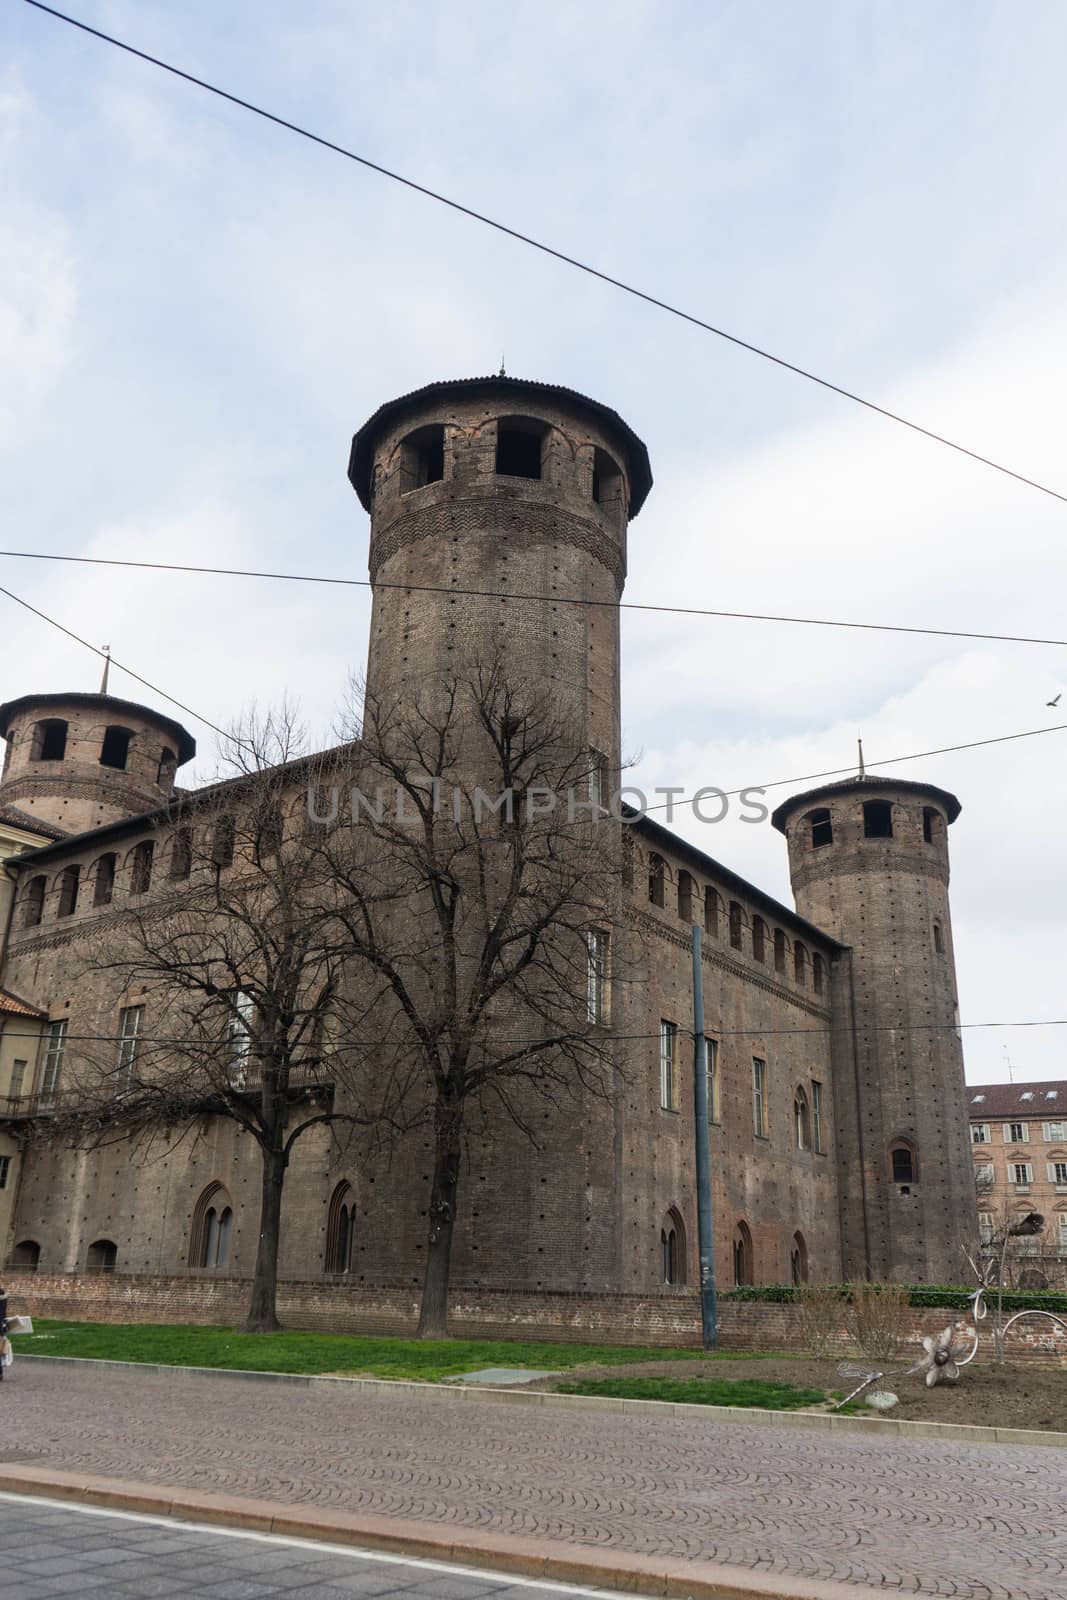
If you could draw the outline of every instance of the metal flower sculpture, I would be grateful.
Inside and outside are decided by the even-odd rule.
[[[909,1369],[911,1374],[923,1374],[926,1387],[931,1388],[942,1382],[954,1384],[958,1381],[960,1364],[965,1365],[973,1357],[977,1344],[970,1348],[967,1343],[957,1344],[957,1338],[973,1333],[971,1329],[962,1328],[959,1323],[953,1322],[937,1336],[925,1336],[921,1342],[925,1354],[915,1366]]]

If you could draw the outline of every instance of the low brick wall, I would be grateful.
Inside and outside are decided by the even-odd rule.
[[[576,1294],[456,1286],[450,1298],[450,1328],[454,1335],[596,1342],[605,1344],[697,1347],[700,1343],[700,1303],[694,1290],[674,1290],[651,1296]],[[248,1303],[249,1281],[206,1273],[159,1276],[114,1273],[60,1274],[12,1272],[7,1279],[11,1313],[81,1321],[234,1325],[241,1321]],[[331,1332],[410,1336],[416,1329],[419,1297],[417,1287],[378,1287],[321,1281],[283,1282],[279,1287],[279,1317],[287,1327]],[[788,1304],[724,1299],[719,1302],[720,1348],[740,1351],[800,1351],[803,1343],[798,1308]],[[1036,1320],[1012,1329],[1008,1353],[1011,1360],[1067,1368],[1067,1332]],[[924,1334],[938,1332],[963,1312],[925,1307],[912,1312],[909,1338],[917,1344]],[[855,1355],[844,1317],[834,1343],[837,1356]],[[988,1322],[982,1326],[980,1359],[993,1355]]]

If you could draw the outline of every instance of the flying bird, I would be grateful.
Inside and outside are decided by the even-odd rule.
[[[1047,707],[1054,708],[1058,705],[1062,695],[1062,692],[1056,695],[1055,698],[1046,703]]]

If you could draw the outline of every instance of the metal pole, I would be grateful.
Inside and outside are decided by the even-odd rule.
[[[701,952],[701,930],[698,924],[692,924],[694,1042],[694,1083],[698,1233],[702,1331],[702,1343],[705,1350],[717,1348],[717,1316],[710,1162],[706,1039],[705,1040]]]

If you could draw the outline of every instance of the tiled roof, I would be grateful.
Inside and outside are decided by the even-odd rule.
[[[972,1123],[1011,1117],[1023,1120],[1028,1117],[1055,1120],[1067,1120],[1067,1080],[1050,1080],[1037,1082],[979,1085],[967,1086],[968,1115]]]
[[[44,1012],[11,994],[0,989],[0,1014],[23,1016],[42,1019],[46,1016]]]
[[[11,826],[55,840],[65,837],[64,831],[41,819],[33,817],[14,805],[4,803],[0,803],[0,822],[4,822]]]

